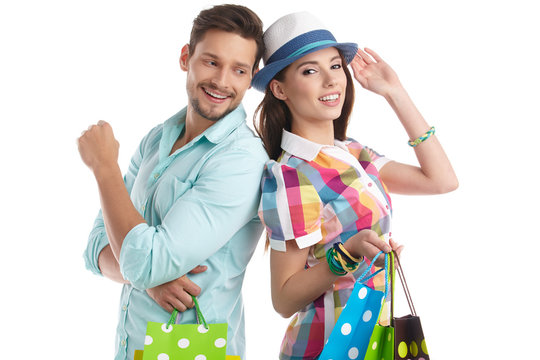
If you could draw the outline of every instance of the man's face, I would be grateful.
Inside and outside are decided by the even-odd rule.
[[[213,29],[206,32],[201,41],[196,45],[194,53],[188,55],[187,45],[183,48],[180,60],[181,68],[187,72],[186,88],[190,104],[198,115],[207,120],[216,121],[233,111],[241,102],[246,91],[250,86],[252,75],[252,69],[254,64],[257,48],[255,40],[243,38],[239,35],[219,30]]]

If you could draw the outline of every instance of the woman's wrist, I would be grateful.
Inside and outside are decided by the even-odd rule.
[[[409,99],[408,93],[406,91],[404,87],[400,84],[401,85],[393,87],[383,96],[392,107],[398,106],[403,100]]]
[[[355,240],[355,235],[347,240],[343,245],[343,246],[348,253],[349,251],[349,254],[356,258],[363,258],[363,254],[358,253],[356,250],[356,246],[354,246]]]

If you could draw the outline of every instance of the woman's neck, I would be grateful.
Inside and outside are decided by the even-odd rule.
[[[334,133],[333,122],[328,121],[328,122],[325,121],[319,122],[315,124],[311,122],[296,121],[293,119],[291,126],[291,132],[294,134],[302,137],[313,142],[323,145],[334,145]]]

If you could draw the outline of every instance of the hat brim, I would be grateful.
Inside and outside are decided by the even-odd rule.
[[[256,73],[253,78],[251,84],[257,90],[264,92],[269,83],[274,77],[278,73],[286,67],[297,60],[307,55],[316,51],[331,47],[336,47],[343,55],[347,64],[349,64],[354,58],[358,50],[358,45],[355,43],[329,43],[331,44],[326,44],[313,48],[306,52],[296,56],[275,61],[265,66]]]

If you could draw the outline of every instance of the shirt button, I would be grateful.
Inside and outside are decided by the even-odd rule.
[[[141,208],[141,209],[144,213],[145,209],[145,205],[144,204]]]
[[[122,346],[126,346],[126,341],[124,340],[122,340],[121,343]]]
[[[157,179],[158,178],[160,174],[159,173],[155,173],[154,175],[154,179]]]
[[[127,310],[127,306],[125,304],[122,308],[123,311],[126,311]]]

